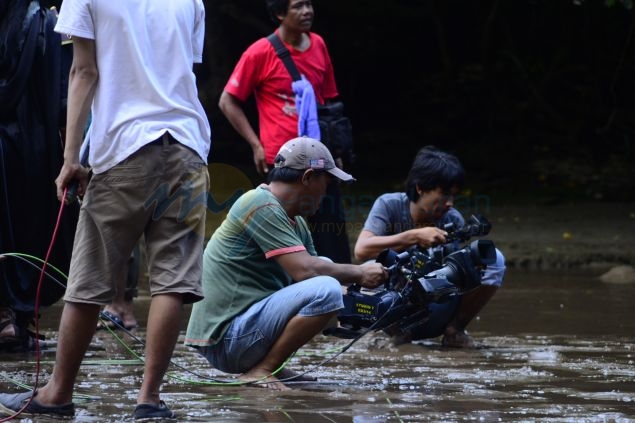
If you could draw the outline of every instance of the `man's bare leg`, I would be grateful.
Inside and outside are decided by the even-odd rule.
[[[498,287],[493,285],[482,285],[474,290],[463,295],[459,307],[456,317],[447,325],[442,343],[446,346],[457,347],[471,347],[475,344],[472,339],[464,330],[470,322],[493,296],[496,292]]]
[[[71,402],[76,378],[82,361],[94,334],[100,306],[95,304],[88,304],[65,302],[60,322],[55,363],[51,377],[47,384],[37,390],[37,403],[44,405],[62,405]]]
[[[257,384],[256,386],[263,386],[275,390],[290,390],[279,379],[272,375],[291,355],[315,336],[322,331],[329,321],[337,312],[320,315],[306,317],[297,315],[290,319],[280,336],[276,341],[267,355],[252,369],[240,376],[240,380],[253,382],[259,381],[264,383],[261,385]]]
[[[163,378],[171,360],[178,337],[181,325],[182,299],[181,294],[165,294],[152,297],[148,318],[145,354],[144,376],[137,400],[137,404],[153,404],[158,405],[160,401],[159,393]]]

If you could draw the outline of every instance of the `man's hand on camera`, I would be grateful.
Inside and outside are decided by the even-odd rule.
[[[379,286],[387,280],[389,275],[387,270],[384,266],[379,263],[365,263],[360,266],[362,272],[362,276],[359,283],[362,287],[369,288],[375,288]]]
[[[436,227],[427,227],[416,229],[411,230],[412,234],[414,237],[414,242],[411,244],[416,244],[424,248],[428,248],[437,245],[444,244],[446,241],[447,232],[444,230]]]

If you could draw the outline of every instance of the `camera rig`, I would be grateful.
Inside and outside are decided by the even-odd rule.
[[[383,330],[390,334],[408,332],[410,328],[423,322],[429,315],[428,304],[448,301],[451,297],[463,294],[479,286],[483,271],[487,265],[493,264],[496,260],[495,246],[491,240],[476,240],[461,248],[460,243],[467,241],[472,237],[487,235],[491,229],[491,224],[482,216],[472,215],[467,223],[459,229],[453,223],[442,226],[447,233],[445,244],[426,249],[416,246],[400,253],[390,249],[382,251],[376,260],[388,269],[389,277],[382,288],[369,291],[356,284],[350,285],[344,297],[344,309],[339,312],[337,318],[340,325],[324,330],[324,334],[349,339],[357,338],[369,331]]]

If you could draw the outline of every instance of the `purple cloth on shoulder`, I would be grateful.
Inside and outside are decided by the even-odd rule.
[[[298,136],[307,136],[319,140],[321,139],[320,131],[317,112],[317,105],[314,91],[312,86],[308,80],[303,75],[301,79],[292,82],[292,89],[295,94],[296,106],[298,117]]]

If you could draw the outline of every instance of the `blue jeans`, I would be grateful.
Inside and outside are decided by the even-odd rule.
[[[451,298],[446,303],[433,303],[429,304],[429,316],[426,321],[411,330],[412,339],[417,340],[434,338],[443,334],[447,325],[453,320],[459,308],[461,296],[456,296]],[[489,285],[499,287],[502,285],[503,280],[506,269],[504,255],[496,248],[496,262],[492,265],[488,265],[484,271],[481,281],[481,285]]]
[[[496,249],[496,263],[487,266],[484,272],[481,282],[482,285],[491,285],[495,286],[500,287],[502,284],[506,269],[505,260],[504,256],[500,250]]]
[[[457,295],[452,297],[443,303],[431,303],[428,305],[429,317],[421,324],[416,326],[411,329],[411,336],[413,340],[417,340],[434,338],[443,334],[447,325],[452,321],[458,310],[462,296]]]
[[[342,289],[340,283],[335,279],[329,276],[318,276],[288,286],[276,292],[254,304],[243,313],[235,317],[231,322],[226,332],[216,345],[208,347],[202,347],[198,350],[216,369],[229,373],[245,373],[260,362],[267,354],[286,326],[289,320],[295,316],[316,316],[334,312],[343,308]]]

